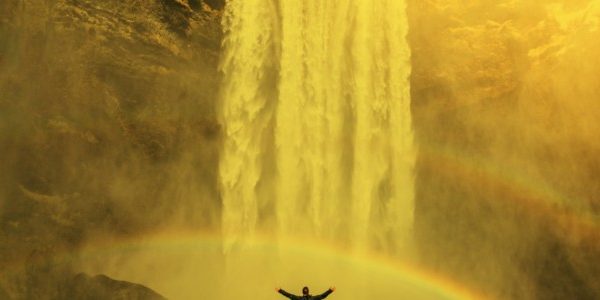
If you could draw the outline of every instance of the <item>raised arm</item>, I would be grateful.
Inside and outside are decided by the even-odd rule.
[[[330,294],[334,291],[335,291],[335,287],[332,287],[327,290],[327,291],[322,294],[315,297],[317,299],[324,299]]]
[[[276,288],[277,292],[281,294],[290,299],[295,300],[300,299],[300,297],[289,293],[284,290],[280,288]]]

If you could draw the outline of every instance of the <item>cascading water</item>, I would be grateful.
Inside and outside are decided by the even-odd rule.
[[[288,237],[308,237],[351,246],[358,251],[375,249],[401,255],[409,243],[413,209],[413,187],[412,170],[414,155],[409,93],[410,53],[406,40],[407,26],[405,1],[396,0],[371,1],[367,0],[298,1],[294,0],[230,0],[227,4],[224,20],[225,36],[222,70],[224,74],[220,115],[226,131],[220,166],[220,175],[223,206],[223,231],[226,251],[245,242],[260,230]]]

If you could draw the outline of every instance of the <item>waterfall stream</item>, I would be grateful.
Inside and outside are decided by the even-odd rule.
[[[220,116],[226,132],[220,164],[223,231],[226,251],[239,246],[258,232],[269,232],[279,236],[317,239],[350,246],[357,250],[380,250],[394,254],[404,251],[410,241],[413,210],[413,175],[414,153],[409,94],[410,52],[406,39],[407,32],[406,3],[398,0],[369,1],[365,0],[300,1],[290,0],[230,0],[227,4],[223,21],[225,32],[224,50],[221,67],[224,75]]]

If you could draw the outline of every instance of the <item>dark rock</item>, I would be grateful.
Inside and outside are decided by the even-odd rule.
[[[220,13],[203,4],[191,8],[187,0],[124,1],[120,0],[2,0],[0,4],[0,145],[2,152],[0,179],[0,285],[16,299],[55,298],[57,285],[48,274],[57,266],[50,258],[76,248],[94,232],[106,232],[117,235],[131,235],[156,228],[172,220],[175,212],[191,205],[218,207],[216,181],[219,128],[215,111],[219,82],[217,66],[221,41]],[[184,176],[212,195],[201,201],[181,194],[182,184],[173,180],[175,174]],[[208,225],[215,220],[189,215],[189,223]],[[16,271],[4,272],[10,264]],[[42,271],[38,266],[40,261],[46,262]],[[37,253],[35,261],[31,259],[31,253]],[[92,282],[107,282],[95,278]]]
[[[223,0],[204,0],[205,3],[214,9],[223,9],[223,8],[225,5],[225,1]]]
[[[0,299],[3,299],[10,300],[11,298],[5,290],[0,286]]]
[[[103,275],[97,275],[92,277],[82,273],[75,276],[71,282],[70,287],[67,287],[61,298],[66,299],[96,300],[107,300],[111,299],[118,300],[164,300],[164,297],[150,289],[142,285],[124,281],[115,280]]]

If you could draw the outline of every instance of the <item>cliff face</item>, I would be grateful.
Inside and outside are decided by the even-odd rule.
[[[412,1],[409,10],[413,64],[412,87],[413,113],[420,151],[417,165],[416,232],[426,264],[453,273],[501,298],[531,298],[550,299],[573,298],[597,298],[600,294],[598,269],[591,266],[600,260],[600,239],[597,220],[600,215],[597,178],[600,174],[600,130],[597,76],[600,66],[596,53],[600,48],[597,38],[599,8],[598,1],[447,1]]]
[[[154,1],[79,1],[71,0],[29,1],[7,0],[0,4],[0,168],[0,284],[11,296],[19,298],[52,298],[56,292],[51,274],[68,272],[68,267],[57,263],[60,254],[73,249],[95,232],[111,232],[128,235],[175,223],[188,227],[213,226],[219,209],[216,193],[216,161],[220,129],[215,118],[216,97],[219,78],[217,68],[220,43],[220,13],[201,1],[158,0]]]

